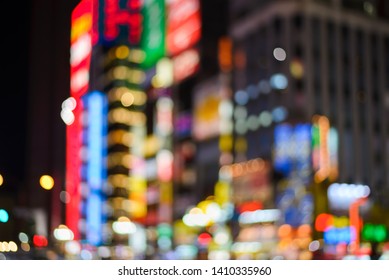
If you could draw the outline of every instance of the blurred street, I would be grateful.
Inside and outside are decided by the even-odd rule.
[[[21,4],[19,18],[4,55],[8,69],[5,79],[14,90],[2,94],[0,156],[0,260],[44,259],[127,260],[389,260],[389,1],[373,0],[81,0],[65,1],[43,0]]]

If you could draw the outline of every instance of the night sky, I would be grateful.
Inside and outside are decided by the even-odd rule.
[[[21,182],[25,174],[26,127],[27,109],[26,99],[28,92],[28,68],[29,14],[29,1],[8,1],[3,11],[12,11],[16,14],[10,19],[2,17],[2,32],[3,36],[2,41],[2,89],[0,95],[0,171],[4,178],[4,185],[12,187],[6,189],[10,190],[15,189]]]

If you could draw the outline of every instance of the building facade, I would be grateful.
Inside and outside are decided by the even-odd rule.
[[[239,19],[239,15],[231,15],[232,21],[230,33],[234,42],[235,65],[233,83],[235,94],[243,90],[251,101],[247,106],[247,122],[251,114],[266,111],[270,113],[280,106],[287,115],[285,121],[289,123],[311,122],[313,115],[325,115],[338,133],[338,181],[346,183],[361,183],[369,185],[372,190],[372,198],[381,205],[387,205],[389,197],[389,180],[388,176],[389,162],[388,100],[389,52],[389,22],[379,15],[374,2],[359,9],[349,1],[273,1],[266,3],[260,0],[256,10]],[[271,158],[272,133],[270,124],[266,126],[260,123],[259,127],[247,128],[253,139],[260,140],[261,145],[247,145],[255,150],[247,152]],[[277,120],[273,114],[273,124]],[[379,14],[385,16],[383,9]]]

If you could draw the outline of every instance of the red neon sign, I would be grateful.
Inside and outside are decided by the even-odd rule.
[[[141,0],[127,0],[126,8],[122,9],[119,4],[119,0],[105,0],[104,13],[104,38],[109,41],[112,41],[118,38],[120,34],[120,26],[128,26],[128,40],[130,44],[139,44],[141,37],[142,26],[142,22],[141,7],[142,7]]]
[[[201,27],[200,8],[198,0],[174,0],[169,2],[167,10],[167,50],[170,55],[175,55],[187,49],[192,46],[199,41],[201,34]]]
[[[93,33],[93,17],[95,0],[82,0],[72,12],[71,23],[71,43],[70,74],[71,84],[70,95],[76,99],[76,106],[73,111],[74,117],[74,122],[67,126],[66,145],[66,190],[70,196],[70,201],[67,205],[66,210],[66,223],[69,229],[72,230],[76,239],[80,239],[79,223],[80,217],[79,205],[81,198],[80,190],[81,176],[80,177],[81,161],[80,156],[82,127],[81,122],[82,105],[81,98],[88,90],[89,86],[89,76],[92,47]]]
[[[89,85],[89,75],[92,47],[93,10],[93,0],[82,0],[79,4],[73,11],[71,21],[72,21],[71,34],[71,54],[70,58],[71,74],[71,96],[77,99],[87,92]]]

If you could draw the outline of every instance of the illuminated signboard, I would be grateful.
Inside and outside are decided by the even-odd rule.
[[[71,20],[71,43],[70,56],[71,78],[71,96],[77,99],[87,92],[89,84],[89,74],[91,57],[92,47],[93,5],[93,0],[84,0],[73,10]]]
[[[318,184],[327,178],[333,181],[338,177],[338,134],[336,128],[331,128],[328,118],[324,116],[315,115],[313,118],[312,135],[312,161],[313,169],[316,171],[315,176],[315,180]]]
[[[193,137],[197,140],[203,140],[218,136],[220,135],[220,126],[221,118],[219,112],[219,107],[222,102],[223,98],[222,94],[220,90],[220,82],[214,79],[213,79],[199,85],[195,90],[194,99],[194,107],[193,130]]]
[[[293,169],[301,174],[307,174],[311,167],[311,124],[298,124],[294,126],[287,124],[280,124],[275,127],[274,136],[274,166],[276,170],[286,175],[290,174]]]
[[[99,0],[99,26],[100,36],[100,43],[104,45],[115,45],[123,43],[124,44],[137,45],[140,43],[142,30],[142,16],[141,12],[142,4],[142,0]]]
[[[147,69],[151,67],[161,58],[165,55],[165,0],[144,0],[142,9],[143,21],[143,29],[141,39],[141,48],[145,53],[145,58],[141,65],[142,67]]]
[[[347,226],[348,227],[338,228],[334,228],[334,227],[327,229],[324,233],[324,240],[326,244],[331,244],[336,245],[334,244],[344,243],[348,244],[355,240],[356,236],[355,228],[351,227]]]
[[[72,124],[67,126],[66,133],[66,138],[67,142],[66,147],[66,190],[70,197],[70,201],[66,206],[66,224],[70,230],[71,229],[74,234],[74,239],[79,239],[79,224],[80,216],[79,205],[81,197],[80,190],[81,176],[80,172],[81,168],[81,161],[80,157],[81,143],[79,140],[82,129],[80,121],[80,117],[82,110],[82,105],[79,101],[76,107],[73,112],[75,116],[75,120]]]
[[[66,136],[67,140],[66,155],[66,190],[70,196],[70,201],[67,205],[66,210],[66,224],[73,232],[76,240],[80,237],[79,228],[80,213],[79,208],[80,199],[81,165],[80,153],[82,128],[81,123],[81,115],[83,108],[81,98],[87,91],[89,87],[89,75],[92,46],[93,14],[93,0],[85,0],[80,2],[72,12],[71,21],[71,38],[70,61],[70,95],[75,99],[75,107],[73,111],[74,121],[67,126]]]
[[[332,183],[328,188],[327,193],[330,206],[333,209],[341,209],[345,210],[349,209],[350,205],[354,202],[361,198],[367,198],[370,194],[370,188],[366,185],[358,184]]]
[[[167,12],[167,50],[169,54],[173,56],[189,48],[199,41],[201,34],[201,29],[200,6],[198,0],[174,0],[168,1]]]
[[[290,140],[292,139],[293,131],[293,127],[288,124],[280,124],[275,127],[274,132],[274,157],[273,161],[275,170],[279,171],[286,175],[291,172],[292,164],[290,158],[290,152],[291,154],[290,145]]]
[[[86,181],[88,188],[88,195],[86,201],[86,237],[89,243],[95,245],[100,245],[102,242],[102,225],[104,221],[104,216],[102,212],[104,200],[104,197],[102,188],[107,179],[107,172],[105,163],[107,154],[107,147],[105,141],[107,133],[107,98],[105,94],[95,91],[84,96],[85,109],[87,113],[86,132],[86,145],[87,151],[86,174]]]

